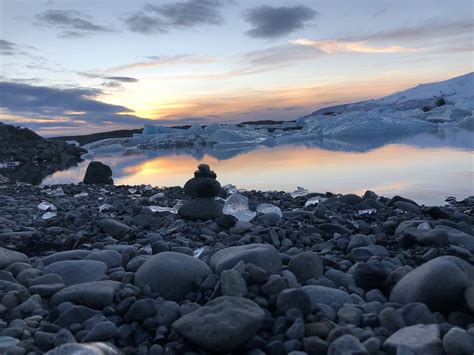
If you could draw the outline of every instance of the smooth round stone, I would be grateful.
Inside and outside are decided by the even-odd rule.
[[[181,218],[191,220],[213,220],[218,218],[222,216],[222,206],[216,201],[212,198],[196,198],[186,203],[178,209],[178,213]]]
[[[97,324],[92,328],[82,340],[84,342],[104,341],[114,337],[118,335],[118,331],[116,325],[109,321],[105,321]]]
[[[221,187],[220,183],[216,179],[208,177],[196,177],[187,181],[183,188],[186,195],[192,198],[198,198],[215,197],[219,195]]]
[[[272,246],[268,244],[249,244],[247,245],[230,247],[220,250],[212,256],[209,265],[219,274],[224,270],[231,269],[242,260],[245,264],[253,264],[262,268],[270,274],[278,273],[282,269],[282,264],[280,256],[277,250]]]
[[[320,303],[330,305],[334,304],[340,307],[346,303],[352,304],[353,300],[351,296],[347,293],[341,290],[333,288],[323,286],[315,285],[310,285],[308,286],[303,286],[302,290],[307,293],[311,301],[313,309],[318,305],[316,304]]]
[[[10,348],[16,346],[20,341],[19,339],[9,336],[0,336],[0,352],[8,350],[8,348]]]
[[[358,204],[362,202],[362,198],[357,195],[353,194],[347,194],[339,197],[339,201],[353,206]]]
[[[277,308],[278,312],[284,314],[290,309],[295,308],[300,310],[303,315],[310,313],[312,308],[311,304],[311,300],[307,294],[301,289],[295,288],[293,289],[285,289],[278,294],[277,301]]]
[[[65,261],[61,261],[50,264],[45,267],[45,274],[57,274],[62,278],[66,286],[69,286],[86,282],[97,281],[101,279],[105,276],[107,269],[107,265],[101,261],[89,260],[69,260]]]
[[[152,291],[157,293],[161,296],[168,300],[179,301],[183,300],[187,293],[193,291],[197,279],[203,279],[212,273],[211,269],[205,263],[198,259],[181,253],[171,252],[162,252],[151,257],[138,269],[135,275],[135,285],[142,288],[148,285]]]
[[[292,272],[297,278],[298,282],[302,283],[308,279],[317,278],[322,275],[324,270],[322,261],[320,257],[315,252],[308,251],[296,255],[292,257],[288,265],[288,270]]]
[[[443,338],[443,345],[447,355],[469,355],[474,354],[474,334],[467,332],[462,329],[457,327],[453,327],[447,332]]]
[[[92,252],[88,250],[68,250],[70,251],[65,251],[52,254],[42,258],[42,263],[46,266],[53,263],[60,261],[69,260],[79,260],[83,259]]]
[[[330,355],[341,355],[345,354],[350,355],[350,354],[357,355],[369,355],[365,348],[355,336],[348,334],[346,334],[339,337],[330,344],[327,354]]]
[[[86,256],[85,260],[91,260],[100,261],[106,264],[107,264],[108,268],[114,267],[122,265],[123,261],[122,257],[120,253],[114,250],[103,250],[101,251],[93,252],[87,256]]]
[[[130,227],[120,222],[113,219],[104,219],[101,224],[103,231],[108,234],[116,238],[121,238],[131,231]]]
[[[260,328],[265,317],[263,310],[254,302],[246,298],[226,296],[222,296],[214,299],[201,308],[182,317],[173,323],[173,328],[190,341],[206,349],[213,351],[228,352],[236,349],[246,341],[254,336]]]
[[[25,263],[29,262],[28,258],[25,254],[15,251],[0,247],[0,269],[4,269],[13,264],[17,262]]]
[[[83,305],[90,308],[97,309],[102,309],[112,303],[115,291],[119,288],[121,284],[115,281],[95,281],[93,282],[89,282],[73,285],[65,288],[59,291],[51,298],[50,303],[52,306],[56,306],[64,302],[70,302],[79,305]]]
[[[405,304],[415,302],[420,302],[425,304],[433,311],[445,312],[461,308],[465,302],[464,293],[468,287],[470,287],[474,278],[474,267],[462,259],[452,256],[442,256],[431,260],[415,269],[403,277],[394,287],[390,295],[390,301]]]
[[[397,348],[402,346],[406,347],[415,354],[443,355],[444,351],[440,336],[439,325],[431,324],[433,325],[415,325],[403,328],[392,334],[384,343],[384,348],[390,352],[397,352]]]
[[[83,344],[76,343],[72,343],[64,344],[49,351],[44,355],[69,355],[73,354],[90,355],[119,355],[122,353],[112,345],[107,343],[93,342],[95,343],[81,343]]]

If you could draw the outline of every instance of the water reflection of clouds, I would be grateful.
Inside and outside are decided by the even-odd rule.
[[[241,188],[251,189],[292,191],[298,186],[303,186],[313,192],[364,193],[368,188],[384,196],[405,195],[422,203],[442,203],[445,196],[452,195],[462,198],[473,193],[473,151],[456,147],[444,147],[430,138],[430,148],[401,144],[392,144],[366,151],[325,150],[319,147],[309,147],[305,145],[294,146],[262,147],[235,155],[228,159],[221,159],[202,149],[197,150],[167,151],[145,152],[120,156],[97,156],[96,159],[110,165],[114,173],[114,179],[117,184],[151,184],[157,186],[171,186],[182,185],[190,178],[198,163],[209,163],[217,173],[222,184],[232,183]],[[88,162],[84,162],[78,167],[62,172],[58,172],[46,179],[44,183],[75,182],[82,180]]]

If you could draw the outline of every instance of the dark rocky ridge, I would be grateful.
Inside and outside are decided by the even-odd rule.
[[[181,187],[160,189],[149,186],[67,185],[46,187],[0,182],[0,354],[42,353],[57,348],[55,354],[68,354],[81,347],[80,343],[94,342],[111,354],[119,354],[115,347],[128,354],[212,354],[215,349],[234,354],[395,354],[397,346],[403,353],[455,354],[472,353],[474,346],[474,299],[473,252],[474,198],[455,201],[444,207],[424,207],[402,197],[387,199],[370,192],[361,197],[354,195],[313,194],[295,198],[284,192],[249,191],[245,193],[253,210],[258,203],[272,203],[282,210],[283,216],[259,213],[250,223],[221,218],[214,221],[188,221],[171,212],[150,212],[149,205],[172,206],[186,197]],[[327,200],[304,208],[306,200],[317,195]],[[50,211],[38,209],[40,201],[54,204]],[[41,218],[46,212],[53,212],[50,219]],[[225,199],[228,193],[221,191],[220,196]],[[443,292],[447,284],[452,292]],[[373,208],[372,213],[359,212]]]
[[[0,168],[0,174],[5,176],[13,180],[17,180],[34,184],[39,184],[45,176],[49,175],[59,170],[64,170],[81,162],[80,155],[86,152],[84,149],[59,141],[50,141],[40,136],[27,128],[22,128],[4,124],[0,122],[0,164],[6,164],[10,166]]]

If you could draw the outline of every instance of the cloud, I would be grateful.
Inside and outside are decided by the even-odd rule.
[[[103,77],[106,79],[120,82],[127,83],[133,83],[138,82],[138,80],[137,78],[121,76],[111,76],[107,77]]]
[[[0,39],[0,53],[3,55],[15,55],[18,51],[18,46],[14,43],[6,40]]]
[[[217,58],[201,56],[196,56],[185,54],[179,54],[181,55],[167,56],[155,56],[145,57],[149,60],[131,63],[107,69],[107,72],[118,72],[128,70],[141,69],[146,68],[150,68],[180,64],[206,64],[215,62]]]
[[[323,52],[312,47],[290,44],[285,44],[264,49],[248,52],[243,55],[241,59],[242,62],[255,66],[273,67],[277,65],[289,64],[293,62],[313,59],[319,57]]]
[[[125,23],[130,31],[145,34],[164,33],[174,28],[182,29],[185,28],[192,28],[200,26],[219,25],[224,21],[220,10],[225,1],[219,0],[189,0],[187,1],[170,3],[159,5],[146,4],[142,11],[135,12],[123,19]]]
[[[46,10],[46,11],[35,16],[39,23],[60,30],[59,36],[65,38],[78,38],[87,36],[94,33],[107,32],[113,31],[110,28],[94,23],[90,17],[77,11],[71,10]]]
[[[259,38],[275,38],[283,36],[302,28],[306,25],[307,22],[315,18],[318,14],[318,12],[306,6],[300,5],[289,7],[274,7],[263,5],[246,11],[244,14],[246,21],[250,23],[253,27],[252,29],[246,32],[249,36]]]
[[[86,88],[69,88],[65,89],[41,86],[35,86],[23,83],[5,82],[0,82],[0,108],[12,115],[27,117],[34,121],[57,122],[68,122],[72,124],[79,122],[83,123],[104,124],[111,123],[129,125],[141,125],[149,121],[133,114],[133,111],[124,106],[108,104],[97,100],[96,97],[102,94],[101,90]]]
[[[341,40],[352,41],[412,41],[442,37],[455,36],[465,34],[472,34],[474,30],[474,23],[471,18],[469,19],[460,19],[453,22],[449,22],[434,20],[425,21],[424,23],[412,26],[407,26],[378,32],[363,34],[341,38]]]
[[[293,44],[308,47],[316,48],[328,54],[345,53],[353,52],[360,53],[405,53],[418,51],[418,49],[392,45],[394,46],[376,47],[371,45],[364,41],[354,41],[356,42],[333,40],[319,40],[299,39],[289,41]]]

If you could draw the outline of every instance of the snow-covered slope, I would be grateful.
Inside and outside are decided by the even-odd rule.
[[[438,99],[443,98],[447,102],[455,105],[460,108],[473,109],[470,107],[465,107],[465,103],[468,104],[474,102],[474,72],[443,81],[425,84],[421,84],[415,87],[377,99],[329,107],[318,110],[305,117],[309,117],[326,114],[351,112],[356,111],[368,111],[376,108],[387,107],[400,111],[433,106]]]
[[[385,105],[410,101],[413,100],[421,100],[430,99],[434,100],[442,98],[449,102],[455,102],[466,99],[474,99],[474,72],[473,72],[444,81],[426,84],[420,84],[413,88],[400,92],[375,100],[378,104]]]

